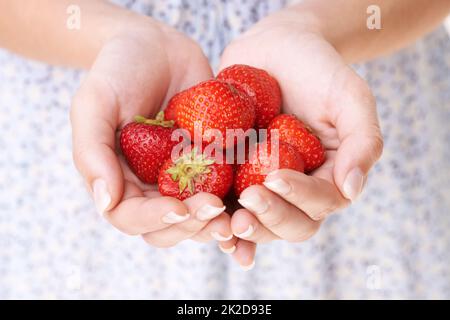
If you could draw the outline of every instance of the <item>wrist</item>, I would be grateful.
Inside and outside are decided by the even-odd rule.
[[[99,30],[99,42],[105,43],[114,38],[121,37],[125,35],[129,36],[132,35],[138,37],[146,38],[148,40],[152,40],[147,36],[152,35],[161,35],[161,24],[151,18],[126,9],[119,8],[104,18],[106,20]]]
[[[151,18],[123,8],[110,4],[104,4],[107,6],[100,7],[101,11],[92,9],[84,16],[80,30],[72,33],[76,38],[79,47],[82,46],[83,51],[79,53],[79,59],[75,62],[75,66],[90,67],[104,46],[111,41],[120,38],[128,38],[139,41],[140,43],[161,42],[163,32],[161,26],[162,24],[156,21]]]
[[[316,37],[319,38],[328,43],[345,59],[346,53],[346,41],[342,34],[347,34],[348,30],[339,30],[340,25],[335,28],[331,28],[329,23],[332,19],[324,14],[319,1],[308,2],[307,1],[298,5],[289,7],[269,16],[261,21],[265,28],[275,28],[277,27],[286,29],[285,32]]]

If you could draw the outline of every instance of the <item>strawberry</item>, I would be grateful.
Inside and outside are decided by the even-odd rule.
[[[233,183],[233,169],[231,165],[225,163],[219,164],[213,159],[198,153],[197,149],[193,147],[192,151],[183,155],[174,161],[171,159],[166,160],[160,170],[158,181],[159,189],[160,193],[165,196],[171,196],[183,200],[199,192],[206,192],[214,194],[223,199],[230,189]]]
[[[183,97],[183,96],[186,91],[181,91],[173,96],[169,101],[165,110],[164,111],[164,115],[166,120],[172,120],[176,122],[176,107],[179,103]]]
[[[281,103],[281,91],[278,82],[264,70],[246,65],[233,65],[223,70],[217,75],[217,79],[225,81],[246,93],[253,101],[255,105],[255,111],[256,115],[255,124],[255,128],[267,128],[271,120],[280,113]]]
[[[249,155],[249,160],[245,163],[239,166],[236,174],[234,187],[236,195],[239,196],[243,190],[252,185],[261,185],[265,180],[267,174],[278,169],[292,169],[300,172],[304,172],[304,164],[303,160],[294,147],[286,143],[280,141],[278,144],[278,151],[276,148],[277,144],[272,144],[270,141],[257,144],[253,153]],[[278,158],[278,165],[274,165],[277,162],[275,157]]]
[[[222,136],[222,141],[219,141],[225,149],[226,135],[226,129],[242,129],[245,131],[253,127],[255,118],[255,108],[250,98],[243,93],[237,90],[231,85],[225,82],[217,80],[209,80],[187,89],[182,98],[178,100],[175,107],[176,111],[177,124],[182,128],[186,129],[190,132],[192,139],[194,136],[195,128],[199,128],[199,133],[201,133],[203,142],[210,142],[215,139],[210,130],[209,134],[204,134],[207,129],[217,129]],[[198,126],[201,125],[201,131]]]
[[[177,142],[171,140],[172,132],[175,130],[173,121],[168,121],[164,120],[164,115],[161,111],[155,119],[147,119],[141,116],[136,116],[134,122],[128,124],[122,129],[120,137],[120,145],[124,156],[130,168],[141,181],[152,184],[156,183],[158,178],[159,170],[165,160],[170,157],[172,149]]]
[[[325,160],[325,150],[319,138],[312,133],[311,129],[306,126],[294,115],[282,114],[273,119],[268,128],[269,136],[272,129],[279,129],[279,140],[291,144],[301,155],[305,163],[305,172],[309,172],[317,168],[323,164]]]

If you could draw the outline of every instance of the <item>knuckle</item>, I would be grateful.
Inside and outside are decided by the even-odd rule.
[[[75,144],[72,152],[72,156],[74,161],[77,166],[77,167],[83,163],[83,160],[88,153],[85,148],[79,145]]]
[[[373,149],[375,161],[381,158],[383,152],[384,146],[384,141],[381,133],[379,129],[373,140]]]
[[[73,147],[72,155],[73,161],[77,169],[82,173],[87,173],[85,172],[92,164],[92,155],[94,154],[92,148],[85,144],[75,142],[73,146]]]
[[[356,77],[352,77],[351,86],[354,90],[353,92],[359,94],[358,98],[363,101],[366,103],[363,105],[369,106],[375,108],[376,104],[376,100],[367,82],[362,78],[358,76]]]
[[[131,236],[135,236],[140,234],[137,230],[129,225],[127,225],[117,218],[118,216],[119,215],[115,214],[111,213],[105,213],[104,217],[112,226],[121,232],[127,235]]]
[[[184,233],[191,235],[195,234],[201,230],[205,225],[206,224],[201,224],[197,222],[193,221],[192,222],[177,224],[173,226],[175,228],[183,232]]]
[[[342,208],[346,207],[348,204],[346,199],[342,199],[342,200],[336,197],[337,198],[334,198],[330,199],[330,204],[329,202],[328,206],[321,210],[318,210],[308,215],[311,219],[318,222],[323,220],[329,215]]]
[[[139,233],[133,230],[128,227],[124,226],[120,224],[111,222],[112,225],[121,232],[129,236],[135,236],[139,235]]]
[[[295,234],[291,237],[285,240],[295,243],[299,242],[303,242],[309,239],[314,236],[317,232],[319,228],[319,224],[317,223],[313,223],[315,224],[312,224],[308,227]]]
[[[167,241],[164,241],[165,239],[154,235],[150,233],[148,234],[146,234],[142,235],[143,240],[148,244],[154,247],[159,248],[168,248],[172,247],[176,245],[176,243]]]
[[[315,212],[308,215],[312,220],[316,221],[320,221],[322,220],[329,214],[333,211],[331,208],[327,208],[327,209],[320,211]]]
[[[284,211],[282,211],[277,213],[273,212],[268,214],[265,223],[264,223],[268,228],[275,229],[279,228],[286,224],[287,220],[288,213]]]

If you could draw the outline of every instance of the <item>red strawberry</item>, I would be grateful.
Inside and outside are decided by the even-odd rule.
[[[172,120],[176,122],[176,107],[179,103],[183,97],[183,94],[187,91],[181,91],[173,96],[169,101],[165,110],[164,111],[164,115],[166,120]]]
[[[237,88],[245,92],[253,101],[255,105],[255,111],[256,115],[255,126],[257,128],[266,128],[274,117],[280,113],[281,103],[281,92],[277,81],[264,70],[246,65],[233,65],[223,70],[217,75],[217,79],[225,81],[231,84]]]
[[[160,112],[155,119],[149,119],[139,116],[136,117],[134,122],[128,124],[122,129],[120,139],[120,146],[129,166],[139,179],[144,182],[153,184],[157,182],[159,170],[165,160],[170,158],[172,149],[178,142],[170,140],[174,129],[174,121],[165,121],[163,112]]]
[[[307,127],[299,120],[294,115],[282,114],[273,119],[268,128],[269,136],[272,129],[279,129],[279,139],[290,144],[296,148],[296,149],[301,155],[305,163],[305,172],[309,172],[321,166],[325,160],[325,150],[318,137],[315,136],[308,127]]]
[[[215,162],[216,161],[197,152],[196,148],[193,148],[191,152],[183,155],[176,160],[168,159],[163,165],[160,170],[158,181],[159,189],[160,193],[165,196],[171,196],[183,200],[199,192],[205,192],[214,194],[223,199],[230,189],[233,183],[233,169],[231,165],[224,163],[220,164]]]
[[[272,144],[271,142],[257,144],[254,152],[249,157],[249,161],[239,166],[236,174],[234,187],[236,195],[239,196],[243,190],[252,185],[262,184],[265,180],[267,174],[278,169],[292,169],[300,172],[304,172],[304,163],[301,157],[295,149],[295,148],[288,144],[280,141],[278,145],[278,153],[276,149],[276,144]],[[278,165],[275,165],[276,161],[276,156],[278,159]]]
[[[210,80],[201,83],[187,90],[180,101],[176,105],[177,124],[182,128],[187,129],[190,133],[193,140],[196,122],[201,125],[202,141],[207,142],[214,140],[213,136],[204,134],[207,129],[217,129],[221,133],[223,146],[225,149],[226,135],[226,129],[242,129],[245,131],[253,127],[255,118],[255,108],[250,98],[243,93],[237,90],[231,85],[225,82],[217,80]]]

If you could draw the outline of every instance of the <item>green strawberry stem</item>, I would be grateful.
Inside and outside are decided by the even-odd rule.
[[[197,153],[197,149],[193,148],[191,152],[184,155],[179,158],[174,162],[174,166],[173,166],[165,171],[172,176],[170,178],[174,181],[178,181],[179,191],[180,194],[184,192],[187,188],[191,195],[194,194],[194,182],[199,182],[204,174],[211,172],[209,166],[214,164],[214,160],[210,159],[206,159],[204,155]]]
[[[164,120],[164,113],[165,112],[161,111],[156,115],[155,119],[149,119],[139,115],[135,116],[135,122],[144,124],[149,125],[155,125],[170,128],[174,126],[174,121],[172,120]]]

